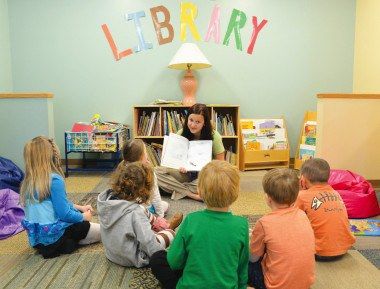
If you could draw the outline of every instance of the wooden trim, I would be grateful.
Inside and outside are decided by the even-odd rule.
[[[380,94],[341,94],[338,93],[334,94],[317,94],[317,98],[321,99],[322,98],[330,98],[349,99],[380,99]]]
[[[53,98],[54,94],[53,93],[43,92],[35,92],[33,93],[0,93],[0,98]]]
[[[372,185],[374,188],[375,189],[379,190],[380,188],[380,180],[368,180]]]
[[[189,106],[179,105],[158,104],[157,105],[152,104],[150,105],[137,105],[132,108],[137,109],[141,109],[148,108],[146,109],[153,108],[171,108],[169,109],[178,108],[190,108]],[[206,104],[207,107],[212,108],[238,108],[241,106],[239,105],[229,105],[217,104]]]

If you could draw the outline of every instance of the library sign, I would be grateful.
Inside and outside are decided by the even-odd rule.
[[[115,60],[117,61],[132,54],[145,50],[152,49],[153,45],[145,40],[142,29],[140,19],[146,16],[144,10],[132,13],[125,14],[127,21],[133,20],[139,43],[134,48],[130,48],[123,50],[119,50],[107,24],[103,24],[101,27],[112,51]],[[170,12],[165,6],[162,5],[150,8],[150,12],[159,45],[170,43],[174,37],[174,30],[170,20]],[[201,37],[195,23],[195,18],[197,17],[198,9],[194,3],[190,2],[181,2],[180,9],[180,38],[182,42],[186,42],[186,33],[188,28],[192,36],[195,40],[200,41]],[[241,39],[240,30],[246,25],[247,17],[244,12],[237,9],[233,9],[230,17],[228,26],[223,39],[223,45],[228,46],[233,33],[237,50],[243,51],[243,47]],[[212,37],[215,43],[219,44],[221,32],[220,29],[220,14],[221,8],[219,5],[215,5],[212,11],[206,34],[203,40],[208,42]],[[264,19],[259,22],[257,16],[252,16],[251,20],[252,24],[252,32],[250,40],[245,51],[249,54],[253,53],[255,44],[259,34],[268,21]],[[162,21],[159,20],[159,15],[162,16]],[[165,36],[161,33],[166,30]]]

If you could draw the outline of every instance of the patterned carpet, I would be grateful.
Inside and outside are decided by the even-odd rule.
[[[0,241],[0,288],[128,288],[155,289],[160,287],[148,268],[139,269],[122,267],[112,263],[105,258],[102,243],[83,247],[74,254],[62,256],[51,260],[45,260],[34,252],[28,245],[26,233],[23,232],[13,237]],[[317,263],[317,279],[312,288],[317,289],[321,288],[326,289],[343,288],[348,289],[377,288],[380,283],[380,250],[379,239],[358,239],[358,248],[351,250],[342,260],[332,263]],[[237,201],[233,204],[232,209],[234,214],[245,216],[252,227],[261,216],[269,211],[265,203],[261,185],[262,175],[249,175],[249,181],[243,175],[241,185],[241,193]],[[96,209],[96,200],[98,193],[108,188],[108,175],[90,176],[81,177],[70,177],[67,186],[69,192],[68,196],[73,202],[83,204],[90,204]],[[173,201],[167,196],[162,197],[170,203],[170,211],[168,217],[179,211],[185,214],[205,208],[203,203],[187,199]],[[92,189],[90,193],[85,192],[89,185]],[[248,190],[253,187],[258,190],[255,192]],[[93,221],[97,221],[97,216],[95,212]]]

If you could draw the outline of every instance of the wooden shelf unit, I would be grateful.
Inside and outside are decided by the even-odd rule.
[[[142,139],[145,143],[157,143],[162,144],[164,136],[164,117],[165,111],[175,111],[183,113],[190,108],[187,106],[159,105],[141,105],[133,107],[133,134],[134,138]],[[240,120],[240,106],[236,105],[208,104],[212,124],[215,129],[216,121],[215,116],[220,114],[224,115],[228,114],[231,118],[234,127],[235,133],[233,136],[221,135],[226,152],[231,148],[232,152],[236,154],[235,165],[238,166],[239,164]],[[150,115],[154,112],[156,112],[159,129],[158,135],[141,135],[139,132],[140,115],[142,117],[144,110],[146,115]]]
[[[301,127],[300,132],[298,146],[296,152],[294,163],[294,168],[298,170],[301,168],[303,162],[302,161],[300,158],[300,146],[302,143],[302,138],[304,134],[304,130],[305,124],[307,121],[317,121],[317,112],[313,111],[306,111],[304,117]]]
[[[285,121],[283,118],[277,117],[279,118],[261,118],[266,120],[274,119],[283,119],[287,147],[286,149],[278,150],[274,149],[268,150],[247,150],[244,146],[242,133],[242,129],[240,126],[240,159],[239,168],[241,171],[252,170],[256,170],[276,168],[289,168],[289,160],[290,152],[288,139]],[[241,122],[245,121],[254,120],[256,119],[241,119]]]

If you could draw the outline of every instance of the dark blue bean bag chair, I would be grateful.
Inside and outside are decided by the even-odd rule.
[[[20,186],[22,181],[24,177],[24,174],[22,170],[14,163],[10,160],[2,157],[0,157],[0,190],[3,189],[10,189],[15,192],[19,193]]]

